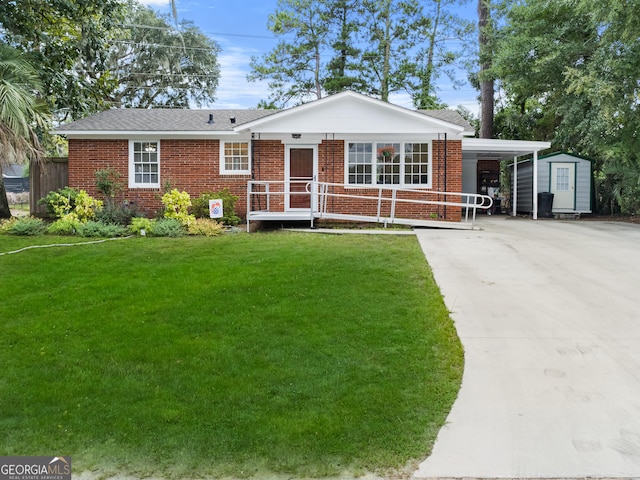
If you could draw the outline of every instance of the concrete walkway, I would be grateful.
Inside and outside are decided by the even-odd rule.
[[[432,455],[422,463],[414,478],[455,477],[527,477],[531,478],[590,477],[640,477],[640,226],[605,222],[533,220],[492,217],[481,220],[482,231],[419,230],[417,235],[454,319],[465,350],[466,361],[462,387],[446,424],[439,434]]]

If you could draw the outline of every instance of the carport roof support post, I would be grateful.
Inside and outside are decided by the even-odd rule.
[[[538,151],[534,149],[533,156],[533,215],[533,219],[536,220],[538,219],[538,200],[536,192],[538,192]]]

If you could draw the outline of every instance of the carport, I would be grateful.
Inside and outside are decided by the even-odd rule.
[[[550,148],[551,142],[509,140],[462,138],[463,154],[463,165],[462,192],[480,193],[478,183],[478,167],[482,162],[497,163],[513,159],[516,166],[518,157],[531,156],[534,166],[533,185],[534,191],[537,191],[538,180],[537,171],[539,152]],[[517,181],[514,181],[514,192],[511,207],[512,215],[516,216],[517,201]],[[538,201],[534,195],[532,212],[534,220],[538,218]],[[517,165],[513,176],[517,180]]]

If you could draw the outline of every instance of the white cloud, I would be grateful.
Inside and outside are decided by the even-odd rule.
[[[250,70],[249,64],[252,56],[257,54],[254,50],[235,47],[224,48],[226,49],[217,57],[221,68],[221,74],[220,81],[216,96],[218,100],[215,104],[216,108],[241,109],[246,108],[255,108],[260,100],[267,100],[269,95],[267,82],[248,82],[246,77]]]

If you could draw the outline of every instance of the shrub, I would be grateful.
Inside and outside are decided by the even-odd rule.
[[[47,230],[48,234],[63,235],[72,235],[77,233],[77,230],[81,224],[81,223],[74,214],[69,214],[64,216],[50,225]]]
[[[220,199],[223,201],[223,217],[217,220],[227,225],[236,225],[240,222],[240,218],[236,215],[235,208],[235,204],[239,197],[232,194],[228,188],[226,188],[217,192],[204,192],[197,198],[192,201],[191,213],[197,218],[209,218],[209,200]]]
[[[49,192],[46,196],[38,201],[38,204],[44,204],[48,215],[52,218],[60,218],[69,213],[75,208],[75,201],[79,191],[73,188],[65,187],[64,188],[54,191]]]
[[[141,213],[135,204],[125,200],[122,204],[117,204],[113,202],[107,202],[100,210],[96,211],[95,219],[104,223],[107,223],[125,226],[129,225],[134,217],[141,216]]]
[[[153,225],[151,235],[159,237],[181,237],[185,235],[185,230],[183,224],[179,220],[171,218],[167,218],[156,221]]]
[[[83,237],[91,237],[110,238],[124,236],[128,233],[128,229],[119,225],[107,224],[97,221],[86,221],[88,222],[79,224],[77,231],[78,234]]]
[[[19,218],[13,218],[7,221],[2,224],[2,230],[9,235],[26,236],[32,236],[44,234],[46,230],[46,225],[41,219],[32,217],[21,217]]]
[[[58,219],[70,214],[74,215],[83,222],[95,217],[95,211],[102,207],[103,203],[87,194],[83,189],[79,191],[73,188],[66,187],[54,192],[49,192],[49,194],[37,203],[44,204],[47,212],[50,217]]]
[[[131,223],[129,227],[130,232],[134,234],[140,234],[143,229],[147,235],[151,235],[156,222],[155,220],[151,220],[143,217],[133,217]]]
[[[175,188],[162,196],[162,202],[164,206],[164,218],[178,220],[183,225],[187,226],[195,220],[194,216],[188,213],[191,206],[191,202],[189,194],[186,192],[180,192]]]
[[[108,203],[113,203],[112,200],[115,199],[116,195],[122,191],[125,185],[122,180],[122,176],[119,171],[112,167],[107,167],[107,168],[95,171],[96,185],[97,190],[104,195]]]
[[[204,218],[200,218],[191,223],[188,227],[188,233],[191,235],[201,235],[210,237],[219,235],[224,233],[224,225],[214,220]]]
[[[95,212],[103,207],[103,202],[95,199],[89,195],[83,190],[81,190],[76,197],[76,204],[73,213],[75,213],[81,222],[85,222],[95,217]]]

